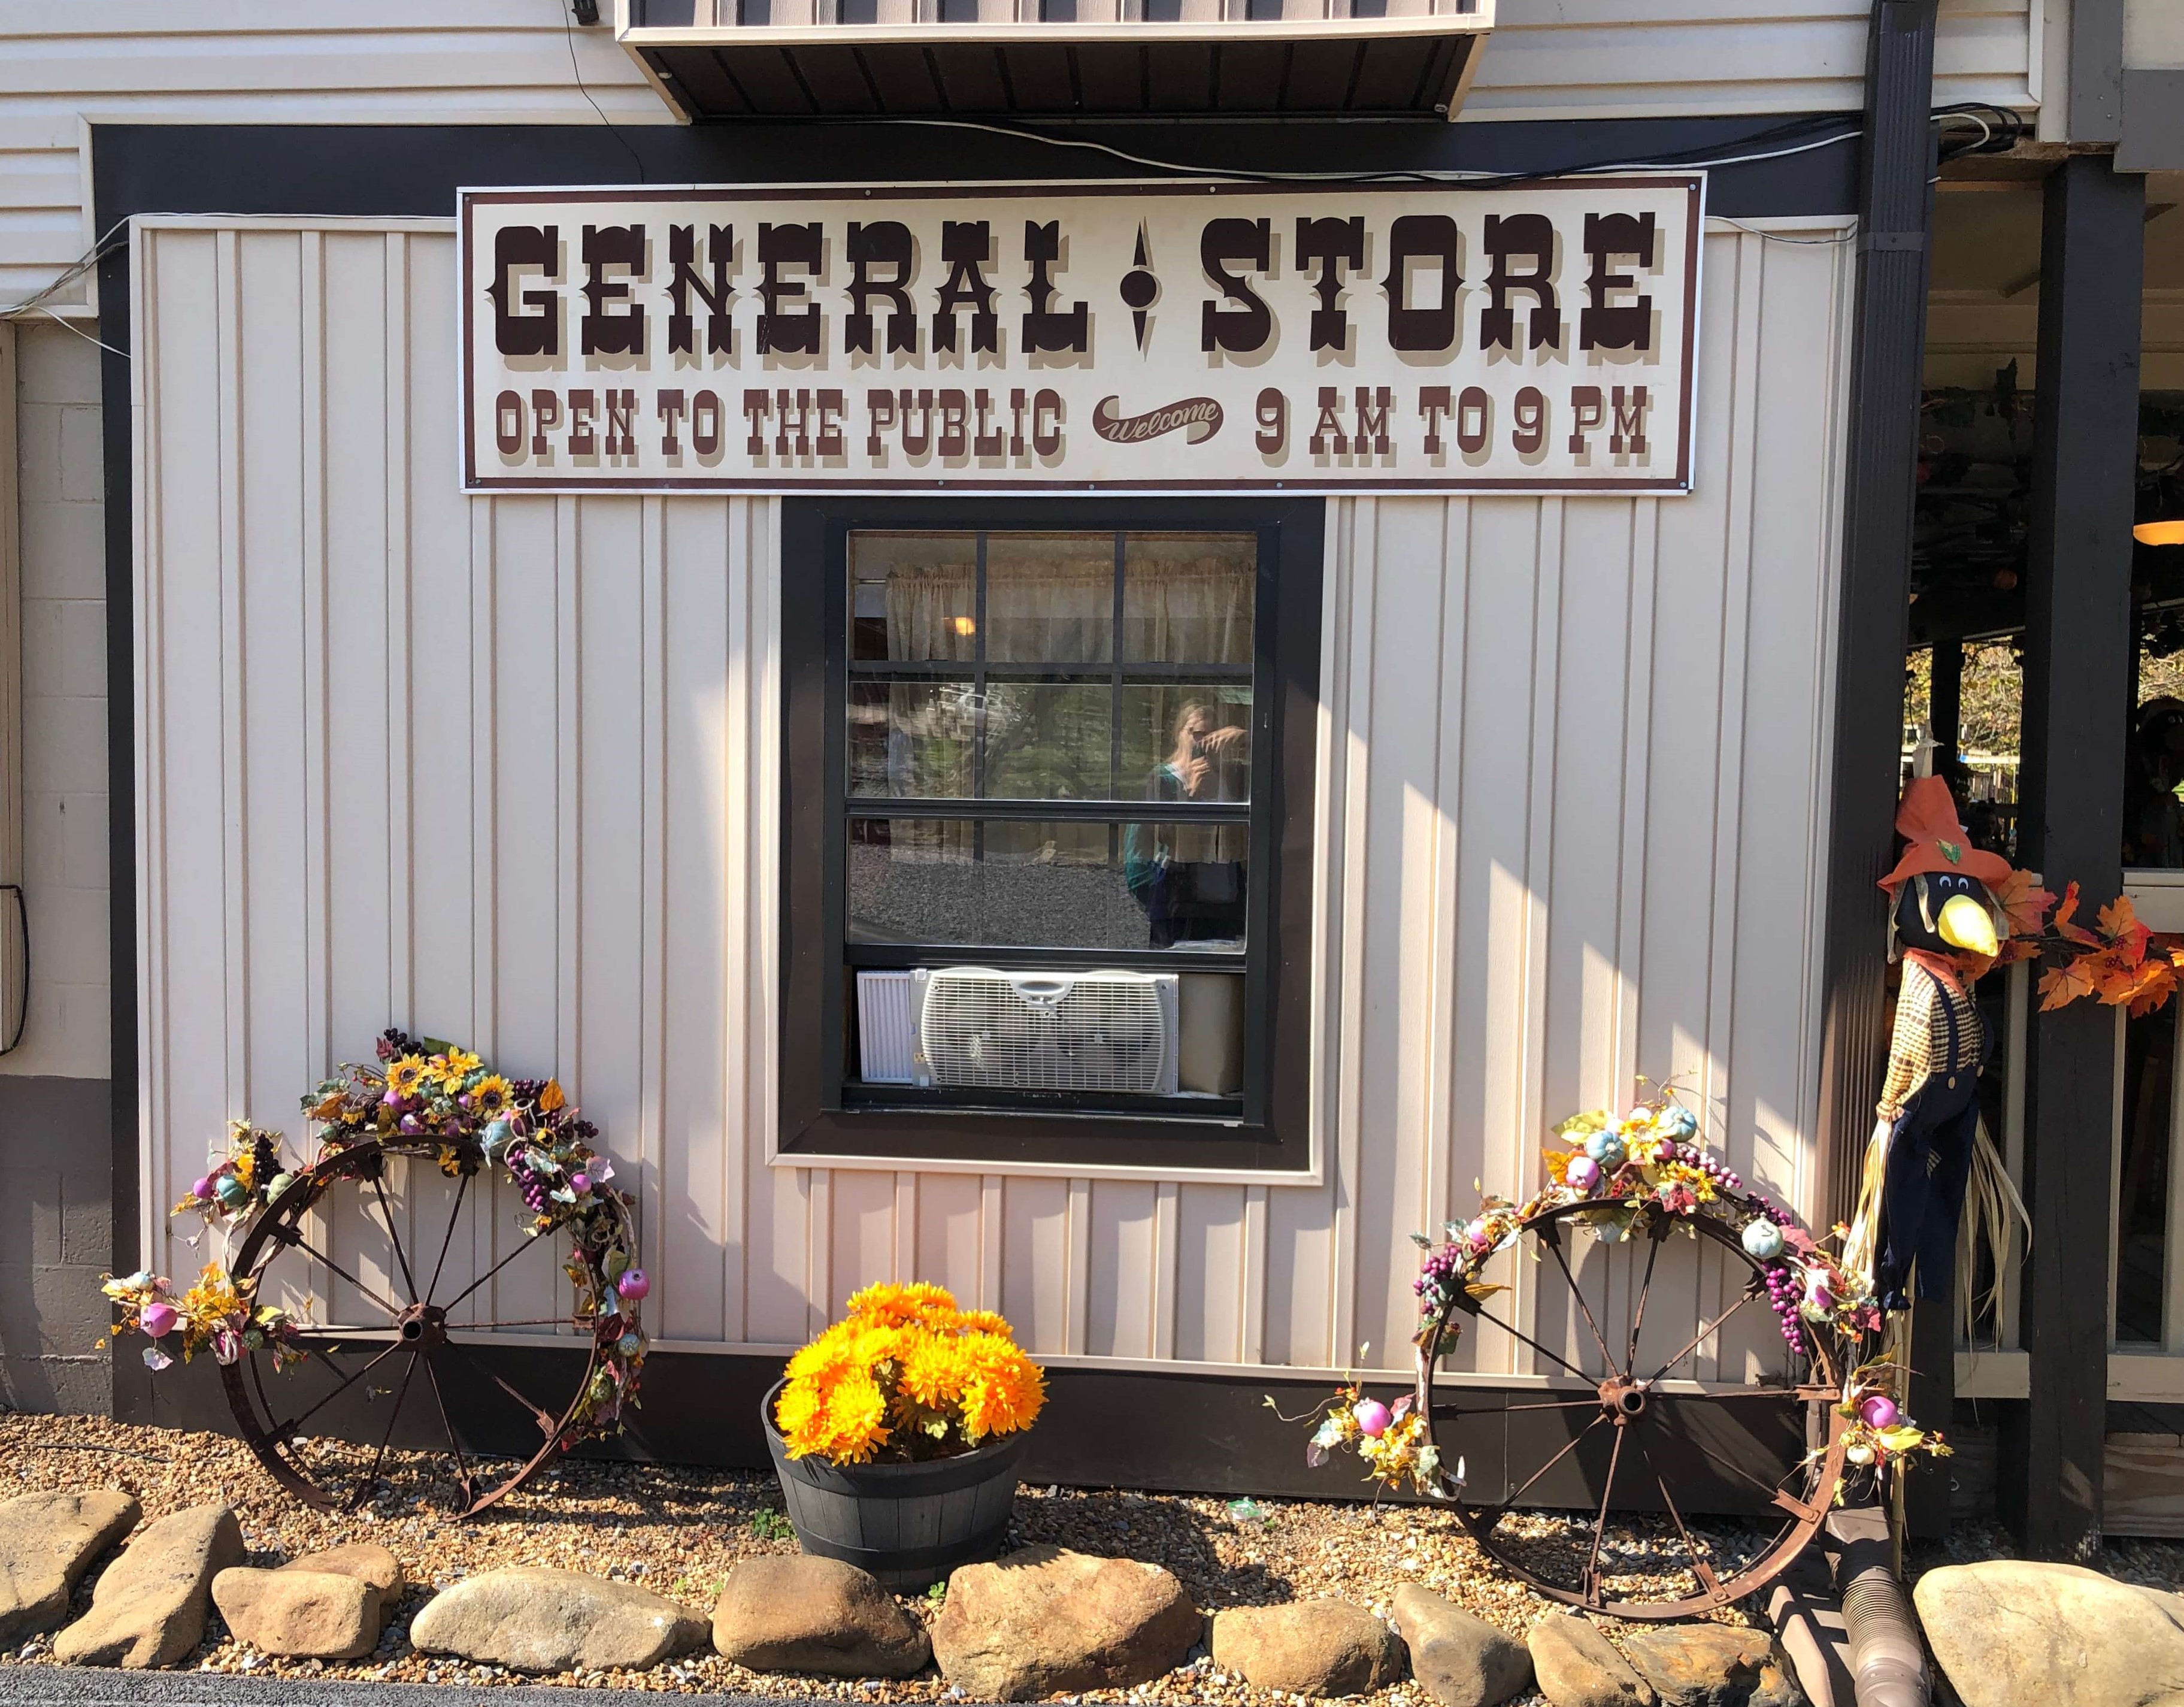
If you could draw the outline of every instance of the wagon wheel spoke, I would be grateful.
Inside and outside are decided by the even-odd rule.
[[[1594,1383],[1595,1378],[1548,1348],[1535,1339],[1500,1319],[1482,1307],[1476,1313],[1479,1318],[1497,1326],[1550,1359],[1568,1373],[1590,1384]]]
[[[425,1358],[427,1376],[458,1470],[456,1486],[465,1509],[476,1502],[475,1479],[447,1406],[432,1359],[428,1353]]]
[[[452,1313],[456,1307],[488,1282],[511,1262],[538,1245],[538,1240],[536,1235],[526,1235],[522,1241],[443,1307],[443,1313]]]
[[[444,1343],[531,1414],[544,1435],[550,1438],[559,1431],[559,1420],[538,1404],[458,1342],[449,1340]]]
[[[402,1314],[402,1308],[359,1280],[348,1270],[320,1251],[307,1240],[297,1226],[284,1230],[276,1230],[273,1236],[281,1242],[292,1244],[347,1281],[360,1293],[387,1311],[391,1319]]]
[[[1771,1503],[1780,1505],[1794,1498],[1780,1483],[1769,1483],[1730,1458],[1719,1455],[1702,1446],[1698,1448],[1709,1464],[1726,1471],[1769,1498]],[[1654,1405],[1674,1402],[1716,1403],[1746,1395],[1694,1395],[1653,1394],[1649,1403]],[[1803,1466],[1802,1459],[1789,1473],[1793,1478]],[[1802,1501],[1796,1502],[1796,1510],[1805,1509]]]
[[[437,1286],[458,1224],[471,1175],[470,1172],[465,1171],[461,1174],[440,1249],[426,1292],[426,1303],[430,1303],[437,1294]]]
[[[480,1332],[490,1330],[539,1326],[588,1326],[588,1323],[575,1316],[565,1315],[554,1317],[463,1323],[457,1330],[464,1332]]]
[[[1718,1332],[1724,1325],[1752,1302],[1755,1294],[1747,1291],[1736,1303],[1709,1324],[1702,1324],[1698,1332],[1680,1350],[1650,1376],[1646,1383],[1648,1386],[1662,1379],[1711,1335]]]
[[[1514,1508],[1524,1494],[1551,1470],[1577,1448],[1596,1427],[1608,1419],[1603,1413],[1571,1438],[1559,1451],[1501,1503],[1504,1509]]]
[[[1580,1287],[1565,1255],[1558,1228],[1550,1222],[1542,1228],[1541,1238],[1553,1254],[1573,1297],[1575,1300],[1602,1354],[1604,1373],[1614,1372],[1614,1362],[1605,1338],[1586,1299]]]
[[[1691,1560],[1693,1574],[1711,1598],[1722,1598],[1720,1581],[1684,1521],[1664,1476],[1641,1437],[1635,1441],[1636,1447],[1656,1484]]]
[[[329,1325],[309,1324],[298,1325],[294,1331],[296,1340],[307,1344],[320,1340],[352,1339],[365,1336],[384,1334],[393,1330],[389,1325],[383,1324]]]
[[[1598,1515],[1596,1522],[1585,1576],[1585,1592],[1588,1603],[1596,1607],[1602,1603],[1599,1560],[1619,1459],[1628,1426],[1618,1419]]]
[[[1657,1217],[1649,1229],[1649,1249],[1641,1288],[1635,1304],[1627,1350],[1622,1372],[1627,1377],[1634,1372],[1643,1319],[1657,1259],[1668,1232],[1667,1222]]]
[[[377,1481],[416,1367],[418,1354],[413,1350],[403,1378],[398,1388],[387,1425],[375,1453],[370,1469],[361,1481],[352,1502],[353,1509],[361,1507],[368,1498],[370,1488]]]
[[[339,1381],[336,1386],[294,1419],[273,1425],[270,1431],[276,1441],[292,1438],[295,1430],[359,1380],[363,1379],[400,1347],[398,1342],[389,1346],[354,1372]],[[340,1370],[314,1347],[307,1347],[308,1351],[332,1372],[338,1375]],[[267,1409],[270,1415],[272,1409],[269,1402]]]
[[[419,1302],[418,1293],[405,1251],[395,1225],[394,1218],[383,1187],[382,1170],[375,1170],[370,1176],[370,1183],[382,1212],[382,1215],[397,1257],[410,1303],[413,1306]]]

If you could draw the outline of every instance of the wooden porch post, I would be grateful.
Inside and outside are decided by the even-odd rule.
[[[1886,900],[1876,882],[1893,864],[1913,517],[1936,140],[1930,114],[1936,0],[1875,0],[1868,51],[1845,494],[1844,549],[1826,889],[1818,1222],[1850,1213],[1886,1058]]]
[[[2062,162],[2046,180],[2040,293],[2025,679],[2021,861],[2057,892],[2075,880],[2091,905],[2103,903],[2120,889],[2124,753],[2132,676],[2131,576],[2138,409],[2144,179],[2114,172],[2106,157],[2079,155]],[[2003,1512],[2031,1553],[2056,1559],[2085,1559],[2100,1546],[2105,1420],[2115,1010],[2086,1001],[2032,1020],[2027,1090],[2025,1194],[2033,1220],[2021,1332],[2030,1360],[2030,1394],[2021,1421],[2004,1439]]]

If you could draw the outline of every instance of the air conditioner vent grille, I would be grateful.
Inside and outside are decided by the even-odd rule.
[[[1173,1094],[1176,1087],[1176,975],[1114,971],[1025,973],[975,968],[950,968],[919,973],[919,1050],[932,1084],[965,1087],[1132,1094]]]

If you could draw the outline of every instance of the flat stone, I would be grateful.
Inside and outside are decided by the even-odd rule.
[[[234,1637],[264,1653],[286,1657],[334,1660],[359,1658],[372,1651],[382,1626],[382,1593],[371,1583],[358,1576],[285,1566],[277,1570],[232,1567],[220,1572],[212,1581],[212,1597]]]
[[[62,1631],[55,1639],[54,1655],[64,1664],[142,1669],[173,1665],[195,1648],[202,1637],[210,1606],[209,1585],[218,1571],[240,1563],[245,1551],[237,1520],[230,1508],[216,1503],[190,1508],[148,1524],[101,1576],[94,1589],[92,1608],[85,1616]]]
[[[1632,1665],[1667,1707],[1803,1707],[1803,1698],[1791,1671],[1776,1653],[1773,1637],[1766,1632],[1708,1623],[1629,1631],[1623,1645]]]
[[[1275,1606],[1237,1608],[1217,1612],[1212,1621],[1212,1656],[1219,1671],[1238,1673],[1255,1687],[1316,1698],[1368,1693],[1401,1676],[1404,1667],[1403,1645],[1392,1630],[1368,1610],[1340,1598],[1323,1598]]]
[[[1412,1674],[1444,1707],[1497,1707],[1530,1685],[1533,1675],[1532,1658],[1525,1644],[1414,1583],[1399,1587],[1393,1602],[1394,1622],[1407,1645]]]
[[[931,1628],[932,1647],[944,1676],[976,1700],[1019,1701],[1095,1688],[1125,1688],[1160,1677],[1182,1662],[1203,1634],[1204,1621],[1174,1577],[1161,1567],[1133,1560],[1091,1557],[1048,1545],[1021,1549],[995,1562],[961,1566],[950,1577],[944,1609]]]
[[[1918,1580],[1913,1597],[1929,1646],[1966,1707],[2184,1707],[2184,1604],[2177,1597],[2121,1582],[2079,1565],[2000,1560],[1930,1570]]]
[[[93,1559],[135,1526],[141,1514],[137,1500],[118,1489],[25,1494],[0,1503],[0,1647],[13,1647],[27,1637],[52,1630],[65,1621],[73,1589]]]
[[[723,1657],[755,1671],[861,1678],[910,1676],[927,1665],[932,1648],[924,1631],[872,1574],[845,1562],[805,1555],[766,1556],[744,1560],[732,1570],[712,1613],[713,1645]]]
[[[708,1626],[699,1615],[635,1585],[543,1567],[515,1567],[480,1574],[441,1591],[410,1623],[410,1641],[420,1652],[453,1654],[475,1663],[496,1664],[522,1671],[642,1670],[705,1643]]]
[[[1586,1621],[1571,1614],[1552,1614],[1533,1627],[1527,1638],[1537,1687],[1555,1707],[1652,1707],[1656,1699],[1653,1689],[1639,1676],[1604,1632]]]

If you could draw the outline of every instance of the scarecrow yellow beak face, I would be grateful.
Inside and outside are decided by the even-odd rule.
[[[1957,895],[1946,901],[1934,923],[1936,934],[1952,947],[1991,958],[1997,953],[1997,942],[1991,913],[1981,901],[1970,895]]]

